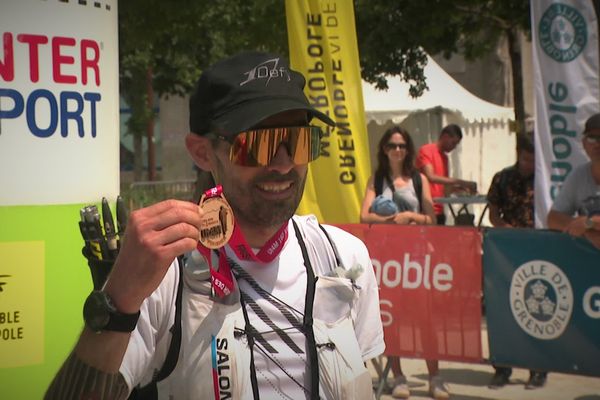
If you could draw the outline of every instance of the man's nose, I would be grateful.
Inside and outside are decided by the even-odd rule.
[[[281,142],[276,153],[267,167],[269,170],[278,172],[281,174],[287,174],[294,166],[293,161],[285,145]]]

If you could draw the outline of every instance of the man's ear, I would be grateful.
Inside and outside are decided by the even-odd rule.
[[[197,166],[206,171],[212,171],[214,166],[213,163],[214,151],[210,139],[193,133],[188,133],[185,139],[187,149]]]

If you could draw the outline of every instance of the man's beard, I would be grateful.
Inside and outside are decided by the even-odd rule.
[[[306,175],[302,178],[294,168],[289,173],[282,175],[278,173],[268,172],[257,176],[249,182],[242,183],[233,176],[227,176],[228,182],[223,182],[223,188],[224,194],[234,212],[234,218],[242,224],[256,228],[268,228],[279,227],[289,220],[294,214],[301,200],[306,179]],[[264,182],[281,182],[284,181],[292,181],[293,195],[288,198],[280,200],[266,200],[257,193],[260,189],[256,186]],[[225,174],[221,173],[220,177],[225,177]]]
[[[261,228],[278,227],[288,221],[294,214],[301,200],[305,183],[305,178],[300,177],[295,170],[291,170],[288,174],[284,175],[270,173],[264,176],[260,176],[254,181],[249,184],[254,188],[261,182],[268,181],[268,182],[293,181],[293,186],[294,192],[292,196],[283,200],[273,201],[266,201],[258,197],[250,196],[249,202],[243,202],[241,208],[233,210],[240,213],[245,222]]]

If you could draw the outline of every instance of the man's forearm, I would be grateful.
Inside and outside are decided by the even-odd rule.
[[[449,177],[436,174],[431,164],[427,164],[422,167],[421,172],[426,176],[430,183],[433,183],[447,185],[455,184],[457,180]]]
[[[499,209],[497,206],[490,204],[489,207],[489,219],[491,223],[494,227],[510,227],[511,225],[507,223],[507,222],[503,220],[500,214]]]
[[[573,219],[572,217],[564,213],[553,210],[550,210],[547,217],[547,224],[549,229],[557,230],[561,231],[565,229]]]
[[[585,233],[584,232],[584,237],[590,241],[593,245],[599,249],[600,249],[600,231],[595,230],[591,230]]]
[[[128,394],[128,389],[122,376],[118,371],[128,344],[130,335],[126,333],[114,332],[104,332],[97,334],[85,328],[74,351],[65,362],[51,384],[46,394],[45,399],[85,399],[89,398],[100,399],[125,399]]]
[[[447,177],[439,175],[433,174],[427,175],[426,173],[426,176],[430,182],[431,183],[435,183],[439,184],[450,185],[458,183],[459,180],[451,177]]]
[[[100,400],[104,399],[117,400],[126,399],[129,393],[129,390],[122,375],[118,372],[114,373],[110,373],[104,372],[89,365],[80,360],[74,351],[67,359],[50,385],[44,397],[45,400],[73,400],[96,399]]]
[[[98,334],[86,328],[82,333],[80,338],[75,348],[75,352],[81,360],[90,365],[103,371],[110,373],[118,372],[120,366],[129,342],[130,333],[111,331],[104,331]]]

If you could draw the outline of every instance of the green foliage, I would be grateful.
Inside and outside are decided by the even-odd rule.
[[[242,50],[261,49],[288,55],[284,0],[173,0],[168,2],[156,0],[127,0],[119,3],[120,85],[122,94],[132,109],[132,117],[128,125],[131,132],[142,136],[151,113],[147,105],[147,73],[151,70],[153,91],[159,95],[182,95],[190,92],[201,71],[217,60]],[[426,61],[426,52],[433,54],[443,53],[447,58],[453,53],[462,53],[469,59],[474,59],[496,48],[498,41],[510,31],[530,31],[529,1],[524,0],[354,0],[359,51],[363,78],[381,88],[387,88],[386,75],[397,75],[411,84],[410,94],[417,98],[427,87],[423,71]]]
[[[179,0],[166,2],[157,0],[128,0],[120,3],[119,16],[120,44],[121,93],[139,92],[136,82],[145,81],[147,70],[152,69],[154,91],[160,95],[182,95],[189,92],[203,69],[217,60],[242,50],[261,49],[279,51],[287,49],[287,39],[285,25],[284,3],[276,0],[264,0],[249,2],[242,0]]]
[[[410,95],[418,97],[426,87],[423,74],[423,68],[426,63],[425,52],[432,54],[443,53],[447,58],[453,53],[461,53],[468,59],[474,59],[494,50],[499,40],[510,32],[522,31],[530,32],[529,0],[394,0],[354,0],[360,59],[364,79],[375,84],[380,88],[388,88],[384,75],[398,75],[407,82],[411,83]]]
[[[120,69],[120,92],[130,107],[132,116],[128,122],[129,132],[140,137],[144,136],[152,111],[148,105],[148,74],[150,74],[153,93],[160,96],[185,95],[191,91],[202,70],[221,58],[244,50],[261,49],[287,54],[287,39],[284,2],[279,0],[258,0],[251,2],[243,0],[127,0],[119,3],[119,47]]]

